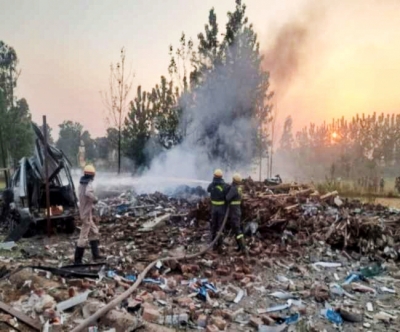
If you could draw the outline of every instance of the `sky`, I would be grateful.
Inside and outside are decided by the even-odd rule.
[[[146,89],[152,88],[167,71],[169,60],[169,45],[177,45],[182,32],[196,41],[198,33],[203,31],[211,7],[215,7],[221,31],[226,22],[226,13],[234,8],[234,0],[68,0],[0,0],[0,39],[15,48],[19,57],[21,73],[16,94],[27,99],[35,121],[41,121],[42,115],[47,115],[48,121],[56,133],[58,124],[66,120],[79,121],[94,137],[104,135],[106,126],[106,112],[99,92],[107,90],[110,63],[117,61],[121,47],[125,47],[128,61],[135,74],[133,86],[141,85]],[[265,66],[271,71],[271,87],[276,93],[272,101],[277,113],[278,130],[286,116],[292,115],[296,129],[312,121],[317,123],[337,117],[350,117],[357,113],[386,112],[398,113],[400,109],[400,94],[398,88],[400,73],[400,14],[400,1],[394,0],[295,0],[246,0],[247,14],[258,35],[262,51],[266,58]]]

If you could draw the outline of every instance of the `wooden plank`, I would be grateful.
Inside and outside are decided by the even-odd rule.
[[[32,319],[23,313],[19,311],[16,310],[7,304],[3,302],[0,301],[0,310],[2,310],[13,316],[19,320],[20,321],[31,327],[37,331],[41,331],[41,324],[38,322]]]

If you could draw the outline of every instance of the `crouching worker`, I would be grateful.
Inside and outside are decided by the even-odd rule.
[[[231,225],[231,227],[235,235],[238,246],[238,251],[248,254],[246,249],[244,240],[244,236],[241,230],[240,224],[241,218],[241,198],[242,200],[240,184],[242,181],[240,174],[237,173],[233,175],[233,180],[229,190],[226,195],[226,201],[229,207],[229,218]]]
[[[208,187],[208,191],[210,195],[212,207],[211,214],[211,241],[214,241],[220,228],[221,228],[226,211],[225,199],[226,189],[226,185],[223,179],[223,173],[219,168],[214,171],[213,179],[212,183]],[[213,250],[221,250],[223,240],[221,235],[218,240],[214,245]]]
[[[92,255],[94,260],[100,260],[104,258],[99,253],[99,230],[93,220],[92,212],[95,204],[97,203],[97,198],[95,197],[92,183],[95,176],[95,169],[91,164],[84,167],[84,175],[80,178],[79,193],[79,210],[82,223],[80,234],[75,252],[75,264],[82,264],[83,254],[84,256],[85,247],[89,241],[91,247]]]

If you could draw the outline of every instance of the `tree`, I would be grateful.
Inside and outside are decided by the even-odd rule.
[[[85,158],[87,162],[87,163],[92,162],[96,159],[96,153],[95,144],[95,140],[92,139],[90,133],[86,130],[82,133],[81,138],[81,142],[82,140],[85,148]]]
[[[1,161],[4,167],[8,167],[8,161],[11,160],[15,165],[20,158],[31,153],[33,141],[33,132],[30,124],[31,116],[28,104],[25,99],[17,99],[14,91],[17,85],[17,81],[19,76],[19,72],[17,68],[18,62],[17,54],[13,48],[0,41],[0,149]]]
[[[155,128],[153,120],[153,114],[151,106],[150,94],[148,92],[142,91],[141,86],[138,86],[137,91],[137,95],[130,105],[130,111],[126,119],[123,133],[124,141],[124,154],[135,162],[136,169],[140,171],[144,168],[149,166],[150,162],[149,156],[146,150],[146,146],[150,138],[155,131]]]
[[[28,103],[25,99],[20,99],[16,101],[16,105],[11,108],[8,115],[9,129],[8,127],[9,133],[8,146],[12,160],[13,160],[14,166],[16,166],[18,161],[25,156],[29,156],[32,154],[33,142],[33,132],[31,124],[31,116]]]
[[[120,61],[113,65],[112,63],[110,67],[109,88],[109,93],[106,92],[102,93],[103,101],[108,111],[108,121],[118,132],[118,174],[120,174],[121,168],[121,157],[122,135],[123,126],[124,124],[128,109],[130,91],[132,86],[133,74],[126,71],[125,64],[126,53],[124,48],[122,48],[120,54]]]
[[[284,124],[283,131],[280,142],[280,149],[288,151],[291,151],[293,147],[294,141],[292,130],[292,126],[293,122],[291,116],[288,116],[285,120]]]
[[[72,165],[77,166],[78,164],[78,156],[81,137],[81,132],[82,134],[83,127],[80,123],[76,122],[69,121],[65,121],[59,125],[60,130],[59,133],[59,137],[56,144],[57,148],[61,149],[67,157],[72,164]]]
[[[5,107],[9,109],[14,103],[14,96],[15,98],[14,89],[16,88],[19,75],[19,71],[17,69],[18,62],[18,58],[15,50],[10,46],[6,44],[0,40],[0,89],[3,91],[5,99]]]
[[[205,35],[199,34],[199,45],[197,57],[194,61],[197,69],[196,76],[196,85],[192,92],[195,96],[195,105],[191,111],[193,118],[191,126],[194,132],[193,145],[200,146],[207,151],[209,160],[218,161],[227,168],[237,168],[249,164],[259,153],[261,149],[261,140],[265,145],[265,124],[269,119],[270,108],[267,101],[273,96],[268,92],[269,86],[269,75],[261,66],[262,59],[256,33],[245,15],[246,7],[240,0],[236,0],[235,12],[228,12],[228,21],[222,42],[218,40],[218,26],[216,17],[213,8],[210,12],[209,23],[205,28]]]
[[[163,148],[168,149],[180,143],[182,139],[182,135],[179,129],[179,122],[181,113],[181,109],[177,107],[178,91],[174,91],[173,81],[167,82],[166,78],[162,76],[160,85],[157,84],[149,97],[152,104],[151,112],[153,113],[155,125],[155,131],[154,133],[157,138],[157,143],[161,145]]]

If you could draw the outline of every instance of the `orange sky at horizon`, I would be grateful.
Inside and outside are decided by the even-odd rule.
[[[171,43],[176,46],[183,30],[193,39],[204,28],[210,7],[215,6],[221,31],[226,20],[226,11],[234,9],[234,0],[206,1],[193,0],[193,4],[180,0],[161,1],[153,0],[151,4],[141,1],[105,1],[101,4],[90,0],[73,0],[68,4],[43,0],[31,1],[17,0],[12,2],[0,0],[0,7],[5,9],[0,16],[0,38],[15,48],[20,59],[21,76],[17,93],[28,100],[35,121],[41,121],[42,114],[47,114],[49,123],[54,128],[65,119],[81,122],[94,136],[103,135],[105,130],[104,109],[99,92],[107,88],[108,71],[110,62],[117,60],[120,47],[124,45],[136,75],[134,86],[141,84],[147,89],[158,83],[160,75],[166,75],[169,58],[168,47]],[[247,0],[248,16],[258,33],[262,51],[267,53],[277,31],[288,22],[299,20],[309,28],[305,41],[298,46],[299,61],[289,81],[282,85],[273,101],[278,111],[278,132],[286,116],[292,115],[295,130],[312,122],[319,123],[343,116],[350,118],[357,113],[400,113],[400,95],[396,82],[400,75],[400,1],[357,0],[317,1],[299,0],[295,2],[288,0]],[[318,7],[316,16],[311,19],[305,13],[312,7]],[[274,90],[273,70],[271,89]]]

